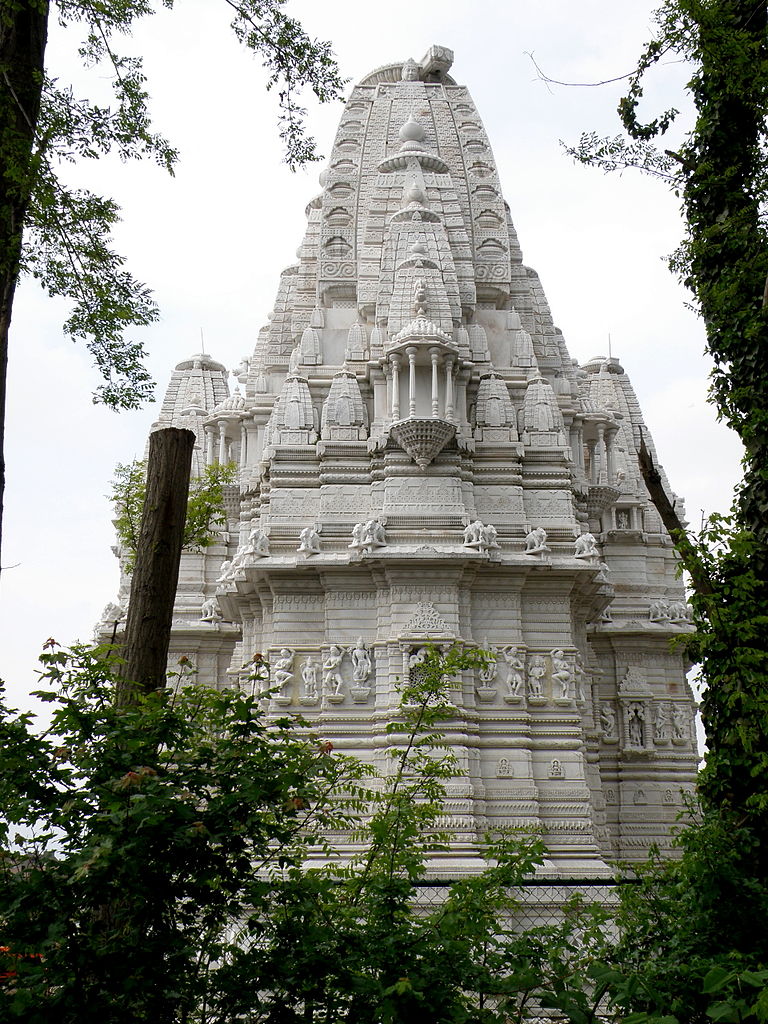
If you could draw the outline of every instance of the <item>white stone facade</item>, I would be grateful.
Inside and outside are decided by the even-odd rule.
[[[464,678],[446,734],[465,773],[451,784],[445,821],[456,841],[438,869],[450,874],[472,869],[478,837],[498,825],[541,827],[554,871],[565,876],[604,872],[606,860],[644,858],[652,841],[663,845],[697,768],[693,704],[681,655],[670,650],[669,638],[691,628],[672,547],[636,468],[640,433],[654,450],[629,380],[616,360],[596,359],[580,368],[570,357],[535,272],[524,264],[488,139],[468,91],[450,78],[451,52],[434,46],[420,63],[399,63],[376,70],[355,87],[345,109],[319,195],[311,203],[298,263],[283,272],[274,309],[250,356],[236,370],[243,392],[229,396],[222,366],[202,354],[178,366],[158,424],[191,426],[198,434],[197,463],[236,460],[240,483],[228,491],[229,525],[217,546],[183,557],[172,649],[191,658],[201,677],[236,686],[257,651],[269,659],[277,708],[304,714],[340,748],[384,764],[384,730],[398,702],[397,683],[407,677],[426,641],[478,644],[497,655],[492,667]]]

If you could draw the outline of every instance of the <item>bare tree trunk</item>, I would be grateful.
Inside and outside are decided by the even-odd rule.
[[[167,659],[173,610],[177,586],[187,507],[194,433],[187,429],[167,428],[150,434],[146,496],[132,581],[124,644],[124,661],[116,696],[117,704],[131,704],[141,694],[162,688],[166,685]]]
[[[35,172],[33,152],[42,91],[48,16],[48,0],[0,0],[0,353],[0,571],[2,567],[2,525],[5,482],[4,438],[8,352],[8,338],[14,295],[19,272],[23,227]]]

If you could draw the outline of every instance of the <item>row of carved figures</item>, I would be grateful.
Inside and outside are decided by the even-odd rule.
[[[558,648],[552,650],[549,655],[533,654],[526,659],[525,652],[516,646],[486,648],[493,658],[478,672],[478,694],[481,699],[491,699],[495,694],[500,667],[504,666],[507,691],[504,698],[508,702],[518,702],[526,695],[530,701],[546,703],[545,684],[548,676],[552,682],[552,697],[557,701],[586,700],[587,675],[580,654],[571,658]]]
[[[690,606],[683,601],[668,601],[664,599],[651,602],[649,609],[649,618],[651,622],[690,622],[692,615],[692,610]]]
[[[237,552],[232,560],[226,560],[222,565],[218,582],[225,582],[233,579],[237,572],[259,559],[270,555],[269,539],[267,533],[259,526],[254,526],[250,531],[247,541]],[[386,519],[382,516],[353,525],[349,549],[362,554],[387,545]],[[499,548],[496,528],[491,524],[485,525],[479,519],[467,525],[464,531],[464,546],[483,552]],[[322,524],[313,524],[300,531],[297,552],[307,556],[321,553]],[[600,557],[596,539],[591,533],[582,533],[574,542],[574,554],[576,558],[594,560]],[[547,544],[547,533],[541,526],[530,531],[525,538],[525,554],[534,555],[551,551]]]
[[[322,695],[332,703],[339,703],[344,700],[344,680],[342,668],[345,658],[350,658],[352,669],[350,692],[354,700],[366,700],[370,692],[369,680],[374,671],[373,654],[361,637],[354,647],[346,647],[336,644],[331,645],[316,658],[309,654],[299,666],[297,662],[297,651],[283,646],[270,662],[269,675],[269,686],[273,690],[272,697],[277,703],[291,703],[291,698],[286,691],[296,679],[296,673],[300,672],[302,684],[298,703],[315,705]]]
[[[624,729],[624,738],[627,746],[639,750],[650,749],[651,744],[661,744],[671,741],[678,744],[691,742],[691,724],[690,711],[687,706],[669,701],[644,701],[636,700],[625,703],[623,707]],[[610,701],[601,701],[599,709],[600,727],[605,741],[614,742],[619,740],[618,722],[616,710]]]

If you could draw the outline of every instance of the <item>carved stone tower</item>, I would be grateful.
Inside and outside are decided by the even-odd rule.
[[[173,646],[196,662],[201,678],[240,686],[244,667],[257,651],[269,658],[276,707],[302,713],[340,748],[383,763],[384,729],[398,702],[397,684],[415,668],[426,640],[482,645],[496,654],[495,664],[476,676],[466,675],[447,736],[465,772],[450,788],[445,820],[455,839],[440,868],[450,874],[473,869],[478,838],[490,827],[512,824],[542,828],[554,873],[602,873],[606,860],[644,857],[651,842],[667,845],[669,829],[696,771],[693,705],[681,656],[670,649],[669,638],[690,628],[673,549],[640,479],[636,458],[641,432],[652,449],[632,387],[617,360],[595,359],[581,368],[570,357],[535,272],[524,264],[488,139],[467,89],[450,77],[451,51],[433,46],[423,59],[378,68],[352,90],[318,194],[311,202],[299,262],[282,273],[275,307],[250,356],[236,372],[244,391],[228,397],[220,366],[204,355],[179,364],[159,424],[191,425],[197,432],[199,463],[236,460],[240,479],[228,494],[229,529],[203,554],[184,554]]]

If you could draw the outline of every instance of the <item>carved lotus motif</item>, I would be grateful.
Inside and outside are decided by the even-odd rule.
[[[454,424],[438,418],[418,418],[414,417],[398,421],[390,427],[390,436],[423,470],[439,454],[456,433],[456,428]]]

